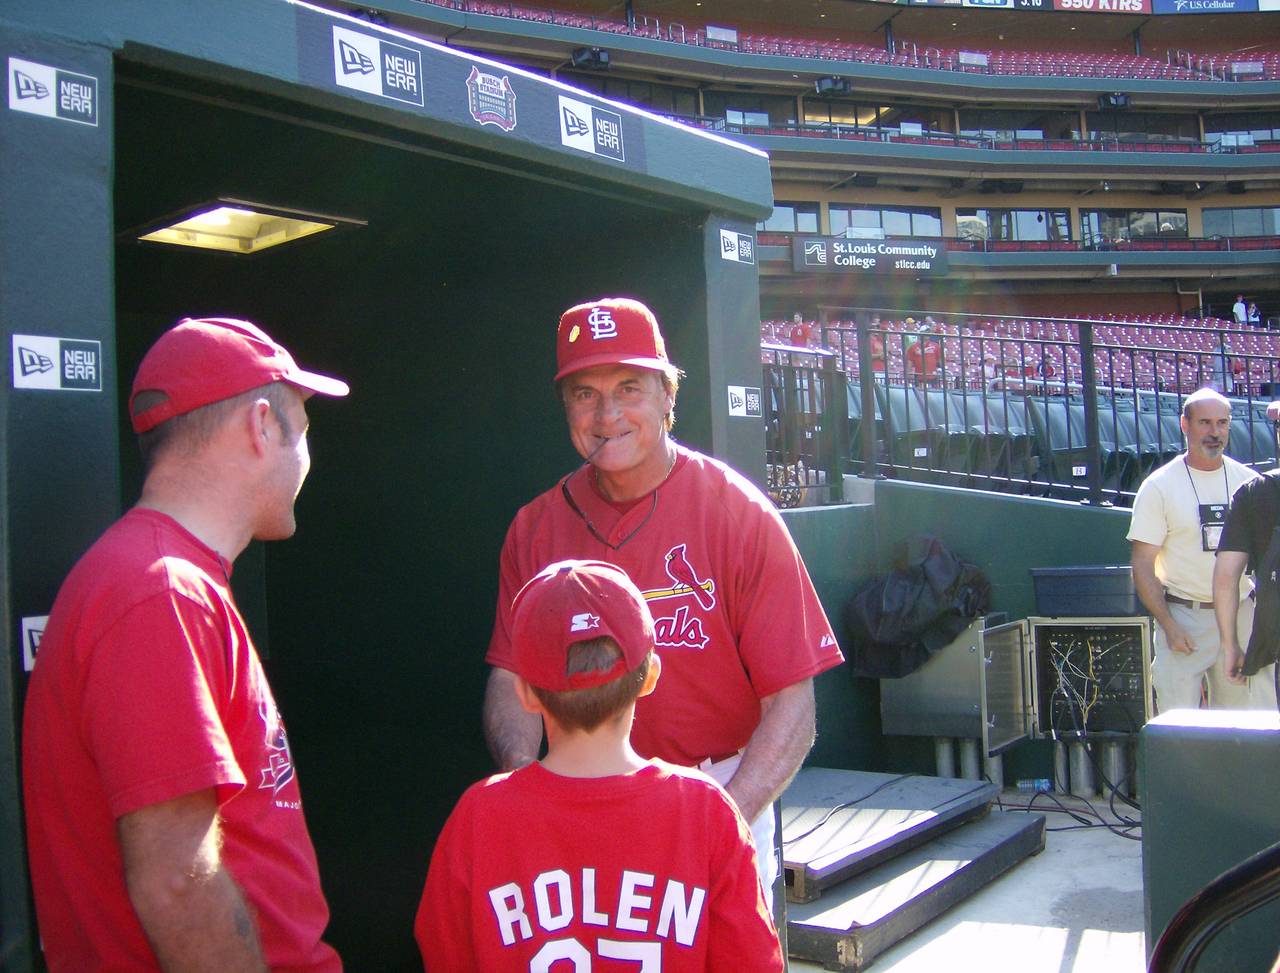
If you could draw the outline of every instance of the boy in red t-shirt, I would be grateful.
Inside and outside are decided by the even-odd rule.
[[[428,972],[550,969],[557,960],[568,960],[574,969],[629,970],[637,964],[671,973],[733,969],[750,973],[776,973],[784,968],[779,941],[759,883],[750,831],[729,796],[699,771],[638,757],[629,740],[636,699],[653,691],[661,666],[654,651],[654,623],[643,596],[619,567],[596,561],[563,561],[545,568],[525,585],[513,602],[513,652],[516,694],[523,708],[543,718],[549,750],[543,760],[475,784],[463,795],[436,843],[414,930]]]

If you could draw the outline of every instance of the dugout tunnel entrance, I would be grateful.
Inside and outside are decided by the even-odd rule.
[[[727,387],[759,385],[753,226],[773,205],[766,157],[520,73],[316,8],[273,0],[218,3],[136,1],[110,5],[18,5],[0,18],[0,40],[9,59],[93,80],[93,121],[10,109],[4,116],[0,304],[7,332],[96,348],[99,388],[23,385],[16,339],[7,339],[13,377],[4,386],[6,507],[4,511],[6,682],[1,699],[0,806],[10,827],[0,828],[0,951],[7,969],[39,969],[20,828],[18,759],[25,648],[38,652],[38,625],[71,563],[137,495],[142,476],[124,406],[140,355],[182,315],[233,315],[258,321],[309,367],[341,376],[353,387],[349,399],[310,402],[312,471],[298,502],[299,534],[289,542],[253,546],[237,561],[234,581],[286,719],[333,920],[329,935],[351,969],[420,969],[410,929],[433,838],[463,787],[490,769],[478,721],[500,543],[513,512],[576,463],[552,389],[555,319],[569,304],[615,292],[644,298],[662,319],[673,358],[689,373],[680,397],[679,438],[762,476],[762,420],[730,414]],[[138,230],[169,214],[224,197],[359,220],[358,224],[247,257],[137,242]],[[388,43],[417,58],[420,105],[342,86],[338,32],[372,54]],[[616,117],[619,142],[613,156],[578,147],[562,126],[563,99]],[[469,79],[473,72],[507,78],[513,97],[502,125],[479,121]]]

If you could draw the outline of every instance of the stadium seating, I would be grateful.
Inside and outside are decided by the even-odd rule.
[[[1097,316],[1093,321],[1095,383],[1102,388],[1190,392],[1210,382],[1225,384],[1224,371],[1230,370],[1231,385],[1258,395],[1262,385],[1280,379],[1280,334],[1257,328],[1236,329],[1232,322],[1217,318],[1196,319],[1173,315]],[[1018,317],[968,319],[964,325],[941,323],[934,336],[941,341],[943,367],[932,379],[916,374],[907,360],[907,348],[919,332],[913,318],[882,321],[884,356],[876,375],[890,384],[946,384],[976,391],[995,386],[1005,389],[1058,394],[1079,387],[1084,379],[1077,324],[1070,321]],[[834,352],[850,377],[856,380],[861,371],[853,321],[829,321],[824,335],[814,321],[803,350]],[[790,344],[791,321],[764,321],[761,325],[761,341],[792,349],[791,364],[816,365],[815,357]],[[994,380],[983,374],[983,360],[992,355],[998,374]],[[762,352],[762,361],[778,361],[778,352]]]
[[[904,67],[1002,75],[1204,81],[1208,80],[1239,81],[1280,79],[1280,51],[1216,52],[1167,52],[1164,59],[1133,54],[1020,50],[1010,49],[942,48],[900,40],[892,53],[876,45],[843,42],[828,38],[799,37],[777,34],[739,33],[736,49],[745,53],[900,66]],[[705,28],[674,30],[671,24],[664,33],[658,20],[646,17],[632,27],[620,20],[551,9],[533,5],[476,0],[420,0],[427,3],[480,14],[551,23],[562,26],[629,34],[703,46],[726,47],[730,44],[707,40]],[[1262,72],[1236,77],[1230,66],[1239,60],[1262,65]]]

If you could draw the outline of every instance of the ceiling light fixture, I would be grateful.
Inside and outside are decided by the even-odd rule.
[[[141,241],[248,255],[323,232],[343,227],[367,225],[366,221],[262,204],[233,198],[218,198],[183,210],[131,233]]]

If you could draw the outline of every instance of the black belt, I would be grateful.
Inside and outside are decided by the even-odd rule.
[[[1214,609],[1213,602],[1198,602],[1173,595],[1166,592],[1165,597],[1166,602],[1194,609]]]

